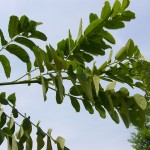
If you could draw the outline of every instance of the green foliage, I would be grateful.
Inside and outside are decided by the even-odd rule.
[[[132,124],[140,128],[143,127],[145,120],[145,115],[150,113],[150,62],[146,61],[132,39],[129,39],[125,46],[121,48],[115,56],[115,60],[113,62],[113,54],[112,45],[117,43],[110,31],[115,29],[119,29],[125,27],[125,22],[128,22],[135,18],[135,14],[129,10],[126,10],[130,2],[129,0],[123,0],[122,4],[119,0],[116,0],[112,8],[108,1],[106,1],[100,15],[91,13],[89,16],[89,25],[83,30],[81,18],[77,39],[73,40],[70,29],[67,38],[58,42],[56,50],[50,45],[46,45],[43,49],[35,43],[35,38],[46,42],[47,38],[45,34],[37,30],[37,27],[43,23],[30,20],[26,15],[19,18],[16,16],[11,16],[8,27],[9,38],[10,36],[9,42],[6,41],[2,30],[0,30],[1,47],[0,51],[6,51],[18,58],[27,65],[27,73],[14,81],[0,83],[0,86],[18,84],[28,84],[28,85],[36,83],[40,84],[42,88],[44,101],[47,101],[47,92],[52,89],[56,94],[56,101],[59,105],[63,103],[64,98],[68,96],[72,106],[76,112],[80,112],[80,105],[83,105],[85,109],[88,113],[93,114],[96,110],[102,119],[106,118],[106,114],[109,114],[113,121],[118,124],[120,122],[119,118],[121,118],[127,128]],[[30,118],[20,113],[16,106],[17,97],[15,93],[10,94],[7,98],[5,92],[0,92],[0,104],[2,105],[0,109],[0,143],[1,145],[6,138],[8,142],[8,149],[17,149],[21,150],[25,148],[29,150],[33,149],[33,144],[31,135],[33,126],[37,129],[37,149],[40,150],[46,144],[47,150],[51,150],[53,141],[57,146],[58,150],[67,150],[64,138],[58,136],[56,140],[51,137],[52,128],[48,130],[46,134],[39,125],[39,122],[36,126],[30,119]],[[4,73],[8,79],[11,75],[11,59],[9,62],[8,55],[0,55],[0,61],[4,70]],[[130,95],[128,89],[122,86],[119,91],[114,90],[117,83],[124,83],[132,88],[137,87],[145,92],[145,96],[138,94]],[[95,56],[99,57],[103,57],[107,51],[111,49],[109,57],[104,63],[97,67],[93,62],[93,68],[88,67],[88,63],[94,61]],[[4,105],[12,109],[12,115],[8,116],[4,111],[2,107]],[[66,80],[72,84],[69,88],[70,88],[67,94],[63,80]],[[18,124],[14,119],[19,117],[23,117],[22,124]],[[108,81],[108,85],[105,90],[102,86],[102,80]],[[39,71],[39,75],[35,77],[33,73],[37,70]],[[14,126],[19,125],[19,130],[17,133]],[[31,53],[33,52],[34,60],[30,60]],[[47,139],[47,143],[44,142],[46,137]],[[23,80],[24,76],[28,79]]]

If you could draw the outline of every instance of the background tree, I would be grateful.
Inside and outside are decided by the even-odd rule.
[[[136,127],[137,133],[134,132],[133,134],[132,132],[131,139],[128,140],[132,145],[133,148],[137,150],[150,150],[150,118],[148,117],[147,116],[145,124],[143,128],[137,128]]]
[[[107,49],[111,49],[113,44],[115,44],[115,39],[108,31],[111,29],[119,29],[125,27],[125,22],[135,18],[135,14],[127,9],[129,2],[128,0],[123,0],[122,4],[117,0],[116,0],[113,6],[110,6],[109,2],[106,2],[102,10],[100,17],[98,15],[91,13],[89,17],[90,23],[83,33],[82,28],[82,19],[80,22],[79,30],[77,39],[73,40],[69,29],[68,38],[58,42],[56,50],[50,45],[46,45],[45,50],[36,45],[33,38],[45,41],[48,39],[45,34],[37,30],[37,26],[42,23],[31,20],[26,16],[19,17],[15,16],[11,16],[9,22],[8,29],[10,40],[8,43],[5,38],[2,31],[0,32],[2,49],[0,51],[5,51],[18,57],[21,61],[25,63],[27,67],[27,73],[14,81],[0,83],[1,86],[7,85],[26,84],[30,85],[36,83],[41,84],[42,86],[44,101],[48,100],[46,94],[50,89],[56,92],[56,103],[61,104],[67,95],[70,99],[71,103],[77,112],[79,112],[81,103],[89,113],[92,114],[96,111],[100,114],[100,117],[105,118],[107,112],[116,123],[119,123],[119,114],[127,128],[129,127],[130,123],[141,128],[145,121],[145,110],[149,104],[147,101],[149,101],[149,62],[146,61],[141,54],[138,48],[134,43],[132,39],[129,39],[127,43],[115,56],[115,60],[112,59],[112,50],[108,59],[102,66],[97,66],[94,62],[92,70],[87,64],[92,62],[96,56],[102,57]],[[26,149],[32,149],[32,139],[30,135],[33,127],[37,128],[37,149],[41,149],[44,145],[44,138],[47,137],[47,149],[52,149],[51,142],[52,141],[57,144],[58,149],[67,149],[64,145],[64,139],[60,136],[55,140],[51,135],[51,130],[50,128],[46,134],[41,128],[38,123],[36,124],[32,123],[29,116],[21,114],[16,105],[16,99],[15,92],[8,96],[7,97],[5,92],[0,93],[0,101],[1,105],[5,105],[12,108],[12,115],[8,115],[1,106],[0,138],[1,144],[5,138],[8,140],[8,149],[23,149],[26,143]],[[137,87],[146,92],[145,96],[138,94],[131,96],[127,88],[123,87],[118,91],[115,91],[115,86],[117,82],[128,84],[131,88]],[[11,65],[7,55],[2,53],[0,56],[0,61],[4,69],[6,77],[9,78],[11,71]],[[64,79],[72,83],[68,93],[64,87]],[[101,85],[101,79],[110,82],[105,90]],[[13,119],[18,117],[19,116],[24,118],[21,124],[19,124]],[[19,130],[15,135],[15,126],[19,125]],[[34,54],[35,61],[29,58]]]

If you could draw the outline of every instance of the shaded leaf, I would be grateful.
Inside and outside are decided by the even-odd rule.
[[[124,28],[125,27],[124,23],[119,20],[115,19],[111,20],[108,20],[104,25],[105,28],[110,29],[117,29]]]
[[[45,34],[39,31],[36,30],[30,33],[32,34],[28,37],[32,38],[41,39],[39,40],[47,41],[47,38]]]
[[[33,44],[35,43],[30,40],[24,37],[17,37],[17,39],[16,37],[14,41],[27,47],[32,50],[33,47],[37,45]]]
[[[16,102],[16,98],[15,93],[10,94],[7,99],[7,100],[13,104],[14,106]]]
[[[47,135],[46,134],[39,126],[37,129],[37,133],[36,134],[41,137],[43,138]]]
[[[33,47],[33,51],[36,59],[36,61],[40,70],[40,72],[44,72],[44,68],[42,64],[43,62],[42,58],[40,54],[40,48],[38,47]]]
[[[42,76],[41,78],[42,84],[42,88],[44,100],[45,102],[47,98],[46,95],[46,94],[48,90],[48,82],[46,78]]]
[[[0,28],[0,35],[1,45],[3,46],[7,44],[8,43],[5,39],[2,31]]]
[[[79,96],[83,95],[84,91],[83,93],[83,89],[81,85],[74,85],[76,86],[72,86],[70,89],[70,94],[75,96]]]
[[[85,99],[83,100],[82,101],[86,110],[91,114],[95,113],[94,112],[94,110],[92,106],[88,100]]]
[[[10,77],[11,69],[10,63],[6,56],[2,55],[0,55],[0,61],[4,69],[6,77],[9,78]]]
[[[29,62],[30,59],[28,53],[21,47],[17,45],[13,44],[9,44],[6,48],[7,51],[12,54],[16,56],[21,60],[24,62],[27,62],[25,63]]]
[[[11,16],[9,22],[8,30],[9,34],[9,37],[12,38],[17,35],[19,34],[19,18],[16,16]]]
[[[42,137],[41,136],[37,136],[37,150],[41,150],[44,146],[45,143]]]
[[[80,105],[78,101],[75,97],[71,96],[70,97],[71,103],[74,108],[76,111],[76,112],[80,112]]]

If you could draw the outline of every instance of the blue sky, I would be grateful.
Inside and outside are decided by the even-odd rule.
[[[130,136],[130,133],[134,131],[133,127],[126,129],[122,122],[117,126],[108,115],[106,119],[101,119],[97,113],[93,115],[88,114],[83,108],[80,113],[76,113],[72,107],[68,98],[67,97],[62,105],[57,105],[55,99],[55,94],[53,91],[49,91],[47,95],[48,99],[45,103],[43,101],[41,87],[37,85],[31,85],[30,87],[23,85],[20,86],[4,87],[0,87],[1,91],[6,91],[8,94],[16,91],[17,101],[17,107],[22,113],[26,113],[31,116],[31,120],[36,123],[41,119],[41,125],[45,131],[49,128],[53,129],[53,135],[55,139],[59,135],[64,137],[66,140],[66,145],[72,150],[100,150],[98,149],[107,150],[132,150],[132,148],[127,140]],[[89,13],[93,12],[99,15],[104,2],[104,0],[42,0],[6,0],[0,0],[0,27],[5,33],[7,36],[7,26],[10,15],[15,15],[19,16],[26,15],[31,19],[45,23],[38,29],[47,34],[48,42],[37,42],[42,46],[43,46],[49,43],[56,47],[57,42],[64,38],[66,38],[68,34],[68,29],[71,29],[74,38],[76,38],[80,19],[83,18],[83,24],[84,30],[88,23],[88,17]],[[116,39],[117,43],[113,48],[115,54],[126,42],[131,37],[139,47],[143,54],[150,61],[150,55],[149,51],[150,43],[150,37],[149,39],[150,32],[149,28],[150,24],[150,4],[148,0],[140,1],[142,0],[137,0],[135,1],[131,1],[130,9],[136,13],[136,19],[130,23],[126,23],[126,28],[116,31],[111,32]],[[12,67],[16,68],[12,72],[12,79],[14,79],[25,73],[25,66],[17,59],[12,60]],[[3,72],[1,75],[0,82],[5,80]],[[6,149],[6,143],[0,147],[0,149]],[[102,63],[97,58],[98,63]],[[109,0],[111,3],[115,0]],[[34,133],[32,137],[36,137]],[[131,94],[135,92],[132,90]],[[1,67],[0,72],[2,72]],[[20,63],[18,67],[18,63]]]

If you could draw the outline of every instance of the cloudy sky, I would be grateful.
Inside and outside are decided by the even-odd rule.
[[[126,129],[122,122],[117,126],[108,116],[105,120],[100,118],[98,114],[91,115],[83,109],[77,114],[71,106],[69,99],[66,98],[62,105],[57,105],[55,99],[55,94],[53,91],[49,91],[47,96],[48,100],[44,103],[43,101],[41,87],[38,85],[31,85],[30,87],[23,85],[20,86],[4,87],[0,87],[0,91],[6,91],[8,94],[16,91],[17,101],[17,107],[21,112],[31,116],[31,120],[36,124],[41,119],[41,126],[45,131],[49,128],[53,129],[53,135],[55,139],[59,135],[64,137],[66,140],[66,145],[72,150],[100,150],[98,149],[107,150],[132,150],[132,148],[127,140],[130,136],[130,133],[134,131],[133,127]],[[11,15],[15,15],[19,16],[26,15],[31,19],[45,23],[38,29],[47,34],[48,42],[39,42],[40,45],[43,46],[49,43],[56,47],[58,41],[68,36],[68,29],[71,29],[74,38],[76,38],[80,19],[83,18],[83,27],[88,26],[88,16],[90,12],[96,13],[99,15],[104,2],[104,0],[42,0],[0,0],[0,27],[4,32],[7,37],[7,24]],[[143,0],[145,1],[137,0],[135,1],[131,1],[130,9],[136,13],[136,19],[130,23],[126,23],[126,28],[116,31],[112,31],[112,33],[116,39],[117,43],[113,48],[114,52],[115,52],[126,43],[129,38],[132,38],[149,61],[150,55],[149,51],[150,45],[150,29],[149,31],[150,23],[150,5],[149,0]],[[12,79],[14,79],[25,73],[25,66],[17,59],[13,59],[11,63],[14,68],[12,71]],[[1,75],[0,82],[6,81],[2,72]],[[0,148],[1,149],[6,149],[6,142]],[[115,0],[108,0],[112,3]],[[0,67],[0,72],[4,71]],[[32,137],[36,137],[34,133]]]

